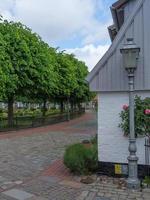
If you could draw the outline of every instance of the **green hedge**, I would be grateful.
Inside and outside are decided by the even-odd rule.
[[[97,145],[95,144],[91,144],[91,146],[87,148],[82,144],[74,144],[70,146],[66,149],[66,151],[64,157],[64,163],[71,171],[72,172],[78,174],[88,174],[96,171],[98,166],[98,160]]]

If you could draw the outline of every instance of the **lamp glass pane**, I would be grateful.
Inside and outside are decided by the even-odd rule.
[[[137,66],[137,60],[139,51],[138,51],[135,49],[127,49],[129,50],[125,50],[121,53],[123,53],[123,64],[125,69],[127,69],[136,68]]]

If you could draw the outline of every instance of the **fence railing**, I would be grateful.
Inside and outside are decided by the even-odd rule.
[[[150,137],[147,136],[145,139],[145,159],[146,171],[147,169],[146,173],[149,177],[150,175]]]
[[[81,109],[81,110],[73,112],[67,113],[58,114],[46,116],[45,117],[39,116],[34,117],[32,116],[20,116],[14,117],[13,124],[10,128],[8,125],[8,119],[6,118],[1,118],[0,121],[0,132],[12,130],[22,129],[36,127],[44,126],[53,124],[63,122],[68,121],[68,119],[73,119],[78,117],[82,115],[85,111],[85,109]]]

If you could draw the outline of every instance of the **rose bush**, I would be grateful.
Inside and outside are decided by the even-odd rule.
[[[150,115],[150,109],[146,109],[145,111],[145,115]]]
[[[126,104],[124,105],[123,106],[123,110],[126,110],[124,111],[128,110],[129,106]]]
[[[141,135],[150,135],[150,97],[143,99],[137,95],[135,98],[135,132],[136,136]],[[121,124],[120,122],[119,127],[121,127],[124,133],[124,135],[128,135],[129,133],[129,106],[125,104],[124,106],[123,104],[123,109],[120,114],[121,120]]]

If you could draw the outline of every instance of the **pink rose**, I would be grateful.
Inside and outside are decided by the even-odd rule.
[[[147,109],[144,111],[145,115],[150,115],[150,109]]]
[[[126,104],[122,106],[124,107],[123,108],[125,111],[128,110],[129,106]]]

